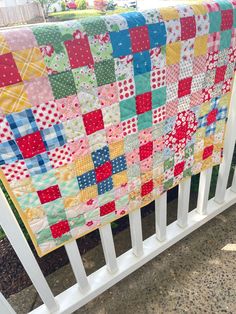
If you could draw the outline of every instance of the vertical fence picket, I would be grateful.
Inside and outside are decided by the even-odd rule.
[[[1,293],[0,291],[0,313],[5,314],[16,314],[16,312],[14,310],[4,297]]]
[[[65,243],[65,248],[71,265],[73,272],[81,291],[83,292],[88,291],[90,287],[88,281],[84,267],[80,253],[76,241],[73,241],[66,244]]]
[[[165,241],[166,237],[166,233],[167,217],[167,194],[165,191],[159,198],[155,200],[155,217],[156,233],[157,239],[160,241]]]
[[[141,256],[143,253],[143,240],[142,231],[141,214],[141,210],[139,209],[129,213],[130,230],[131,234],[131,240],[132,244],[133,252],[137,257]]]
[[[229,111],[227,124],[226,127],[224,143],[223,158],[222,164],[220,165],[217,183],[216,189],[215,198],[214,200],[219,204],[224,202],[227,185],[229,176],[234,149],[236,138],[235,126],[236,124],[236,111],[235,102],[234,104],[236,97],[236,78],[234,78],[233,86],[232,91]]]
[[[231,187],[231,191],[236,193],[236,169],[235,167],[233,179]]]
[[[111,224],[107,224],[102,227],[99,228],[100,236],[102,244],[104,254],[106,263],[107,266],[109,271],[113,273],[117,271],[118,269],[117,265],[115,248],[114,243],[113,236],[111,228]]]
[[[31,280],[39,294],[42,300],[45,304],[50,312],[56,311],[58,308],[57,304],[51,290],[48,285],[46,280],[28,244],[14,215],[11,210],[2,190],[0,190],[0,204],[1,202],[0,211],[0,224],[6,234],[18,257],[23,265]]]
[[[197,209],[198,213],[203,215],[207,214],[207,207],[209,194],[211,181],[212,172],[213,168],[211,167],[201,172],[200,176],[200,180],[199,185],[198,192]]]
[[[187,227],[187,223],[189,206],[190,189],[191,185],[191,178],[187,178],[187,179],[179,184],[178,206],[177,218],[177,222],[179,226],[183,228]]]

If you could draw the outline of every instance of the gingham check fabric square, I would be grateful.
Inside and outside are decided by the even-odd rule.
[[[31,109],[25,109],[27,110],[17,113],[11,114],[6,116],[6,118],[15,137],[16,138],[18,138],[31,133],[38,131],[38,128]]]
[[[48,157],[47,153],[42,153],[44,154],[39,154],[31,158],[26,159],[26,165],[31,175],[35,175],[45,173],[51,169],[53,169],[52,168],[49,157]]]
[[[66,142],[66,138],[63,125],[62,124],[58,124],[43,130],[42,129],[41,133],[46,149],[49,151],[58,147],[63,146]]]
[[[9,164],[14,162],[15,161],[23,159],[22,155],[15,141],[13,140],[11,140],[0,144],[0,165]]]

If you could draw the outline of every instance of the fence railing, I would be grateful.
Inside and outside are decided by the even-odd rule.
[[[200,173],[197,206],[193,211],[189,212],[189,202],[191,178],[190,178],[179,184],[179,189],[177,215],[177,220],[167,226],[167,194],[165,193],[155,201],[155,215],[156,233],[143,241],[142,232],[141,214],[140,210],[133,211],[129,214],[132,248],[117,258],[110,224],[99,229],[106,265],[91,274],[87,277],[76,241],[71,242],[65,245],[66,252],[68,256],[77,283],[58,295],[54,296],[15,218],[3,193],[4,192],[0,192],[0,223],[13,247],[41,298],[44,304],[31,312],[33,314],[42,314],[55,313],[59,314],[71,313],[79,308],[109,288],[193,231],[232,205],[236,203],[236,171],[235,171],[231,188],[226,189],[228,181],[236,137],[235,127],[236,123],[236,80],[234,80],[229,113],[225,136],[224,151],[224,157],[219,169],[215,197],[208,200],[211,181],[212,167]],[[15,313],[15,312],[0,293],[0,313]]]
[[[31,3],[27,4],[8,7],[0,7],[0,27],[4,27],[9,26],[20,24],[25,24],[37,18],[37,22],[43,22],[44,20],[44,15],[41,7],[38,3],[34,2],[36,3]]]

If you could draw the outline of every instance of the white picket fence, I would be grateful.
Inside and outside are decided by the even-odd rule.
[[[212,172],[211,168],[204,171],[200,174],[200,180],[198,194],[197,208],[188,213],[191,177],[179,185],[177,220],[167,226],[167,193],[163,194],[155,203],[156,233],[150,237],[143,241],[142,232],[141,216],[140,209],[129,214],[132,248],[117,258],[110,224],[99,229],[106,265],[88,276],[86,274],[77,244],[74,240],[65,246],[77,283],[58,295],[54,296],[15,218],[3,193],[0,193],[0,223],[29,276],[32,282],[39,294],[44,304],[31,312],[31,314],[47,314],[51,313],[60,314],[72,313],[140,267],[205,223],[232,205],[236,203],[236,172],[235,170],[232,186],[227,189],[227,185],[230,171],[232,158],[236,139],[236,80],[234,80],[231,103],[225,137],[224,154],[223,162],[220,166],[215,196],[213,199],[208,200]],[[0,314],[11,314],[15,312],[0,292]]]

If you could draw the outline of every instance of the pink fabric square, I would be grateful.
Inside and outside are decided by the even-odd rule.
[[[66,165],[72,162],[72,155],[69,147],[68,144],[63,145],[65,146],[59,147],[58,147],[48,152],[48,155],[51,162],[52,167],[54,168],[58,168],[62,166]]]
[[[170,102],[165,105],[166,107],[166,118],[173,117],[171,116],[176,116],[178,111],[177,112],[178,106],[178,100],[177,100]]]
[[[202,102],[202,92],[201,94],[198,90],[197,92],[191,94],[190,97],[190,107],[193,107],[201,104]]]
[[[113,104],[119,102],[118,92],[118,88],[116,83],[113,83],[102,86],[101,85],[98,89],[98,97],[100,101],[101,106],[105,107]]]
[[[6,30],[3,32],[3,34],[11,50],[14,51],[22,50],[34,47],[38,47],[38,45],[34,35],[31,29],[27,27],[23,27],[23,28],[14,29]]]
[[[11,164],[2,165],[1,168],[9,183],[10,182],[18,180],[22,180],[30,177],[30,175],[26,166],[26,165],[25,161],[17,161]]]
[[[56,124],[60,123],[59,117],[59,113],[56,102],[54,101],[49,101],[49,102],[37,105],[34,107],[32,109],[35,119],[36,122],[40,130],[50,127]]]
[[[153,132],[152,128],[150,128],[148,129],[140,130],[138,135],[140,146],[141,146],[148,143],[148,142],[152,141],[152,132]]]
[[[25,88],[29,99],[31,103],[31,104],[36,105],[44,103],[54,99],[51,87],[49,81],[47,77],[42,77],[28,82],[24,82]]]
[[[60,114],[60,120],[63,121],[64,121],[75,118],[82,115],[80,106],[78,98],[76,95],[71,95],[73,96],[68,96],[68,97],[56,100],[57,107]]]
[[[147,172],[152,171],[153,165],[153,158],[152,156],[148,158],[141,161],[140,162],[140,169],[142,173],[146,173]]]
[[[173,64],[175,65],[168,66],[166,69],[166,84],[171,84],[177,82],[178,80],[180,69],[179,64]]]
[[[119,124],[111,127],[106,128],[106,133],[107,141],[110,143],[122,140],[124,138],[122,126],[123,125]]]
[[[90,149],[89,142],[87,136],[86,137],[82,137],[74,141],[73,141],[68,144],[69,146],[73,161],[77,159],[78,157],[87,155],[88,153],[89,155]]]
[[[194,57],[193,71],[193,75],[196,75],[206,71],[206,56],[200,56],[195,58]]]
[[[9,124],[5,117],[0,117],[0,143],[13,139],[13,134],[9,126]]]
[[[128,167],[129,166],[139,163],[140,160],[139,155],[139,149],[135,149],[131,152],[126,154],[126,159]]]

